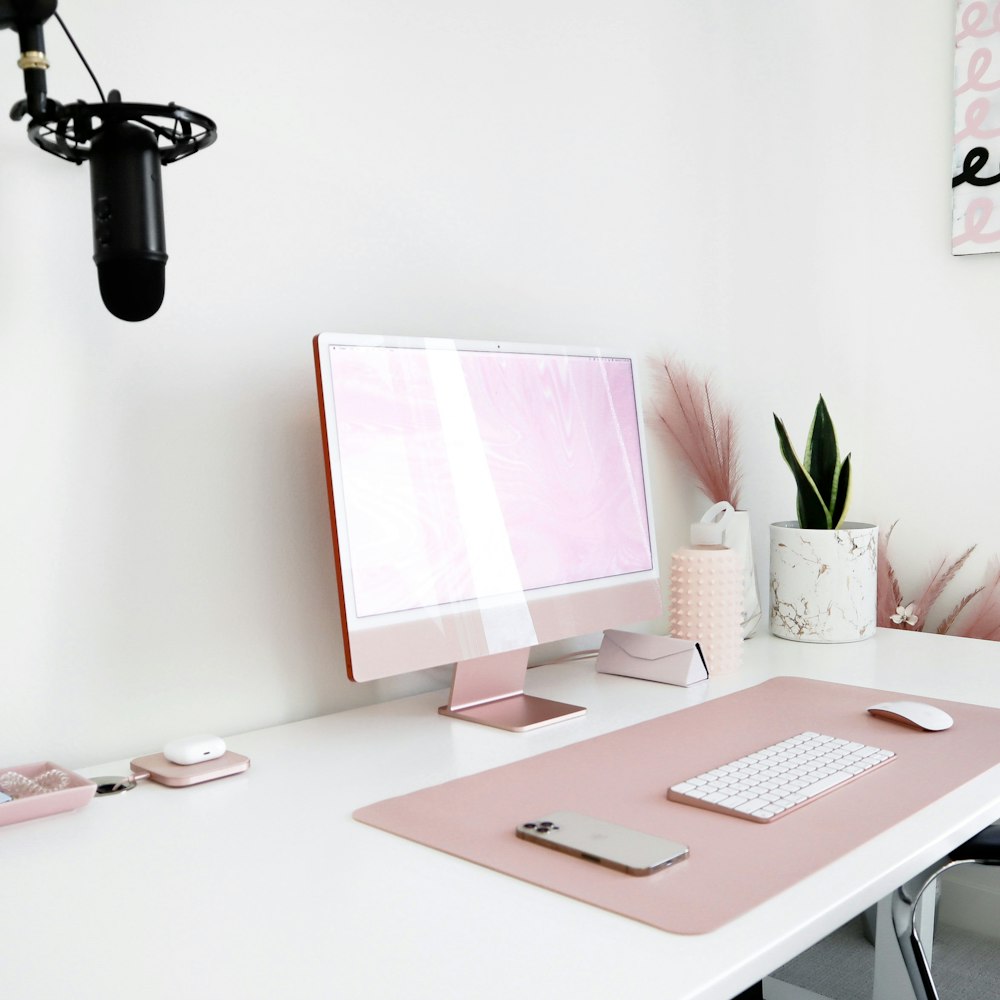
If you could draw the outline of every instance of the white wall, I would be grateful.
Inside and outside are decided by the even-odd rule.
[[[64,0],[59,9],[103,82],[131,100],[180,103],[215,117],[221,130],[215,147],[164,170],[169,261],[165,306],[148,323],[125,325],[103,311],[91,260],[88,173],[29,146],[21,126],[0,120],[0,762],[48,757],[76,767],[158,748],[168,738],[208,729],[224,735],[442,684],[442,674],[359,688],[344,679],[310,345],[321,329],[622,344],[652,356],[670,350],[713,373],[742,420],[746,487],[761,575],[766,579],[767,522],[793,516],[793,484],[777,453],[770,413],[776,409],[800,440],[821,391],[856,462],[855,519],[899,520],[897,562],[916,580],[933,558],[979,541],[969,587],[999,548],[994,408],[1000,257],[954,259],[949,253],[953,6],[945,0],[848,0],[826,5],[787,0],[328,0],[286,13],[256,1]],[[662,558],[680,543],[704,503],[656,449],[654,471]],[[67,103],[96,93],[56,25],[48,26],[50,94]],[[21,97],[14,33],[4,32],[0,104]]]

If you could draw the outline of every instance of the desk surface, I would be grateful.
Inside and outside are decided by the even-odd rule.
[[[186,790],[146,784],[129,793],[96,801],[81,811],[0,829],[3,864],[2,985],[4,994],[24,1000],[69,996],[118,1000],[214,996],[222,998],[435,998],[470,995],[487,1000],[522,995],[726,1000],[806,948],[1000,815],[1000,768],[995,768],[715,933],[677,937],[352,821],[351,812],[361,805],[573,743],[780,675],[803,676],[1000,707],[1000,648],[995,643],[881,630],[875,639],[853,645],[805,645],[758,635],[745,644],[743,669],[688,690],[595,672],[590,661],[539,668],[529,673],[528,692],[588,705],[587,716],[526,734],[511,734],[440,717],[441,693],[424,695],[228,738],[229,746],[253,759],[248,773]],[[124,761],[84,769],[89,775],[123,773]]]

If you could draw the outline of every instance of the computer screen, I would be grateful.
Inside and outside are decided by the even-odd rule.
[[[451,701],[442,711],[505,728],[530,728],[560,714],[522,693],[531,647],[657,616],[661,599],[634,359],[627,352],[480,341],[320,334],[314,345],[347,668],[352,680],[364,681],[456,662]]]

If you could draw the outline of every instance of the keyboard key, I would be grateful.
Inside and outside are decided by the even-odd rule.
[[[739,795],[734,795],[722,800],[718,804],[724,808],[734,809],[749,801],[745,796]]]
[[[807,797],[814,797],[836,786],[849,779],[853,775],[843,772],[838,772],[826,776],[801,790],[801,794]]]

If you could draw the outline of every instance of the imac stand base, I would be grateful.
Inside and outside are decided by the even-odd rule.
[[[521,732],[584,715],[585,707],[555,701],[524,694],[524,682],[527,671],[528,649],[520,649],[457,663],[448,704],[439,708],[439,714],[514,732]]]
[[[514,732],[522,732],[560,721],[584,715],[586,708],[522,694],[463,709],[453,709],[448,706],[441,706],[438,710],[440,714]]]

